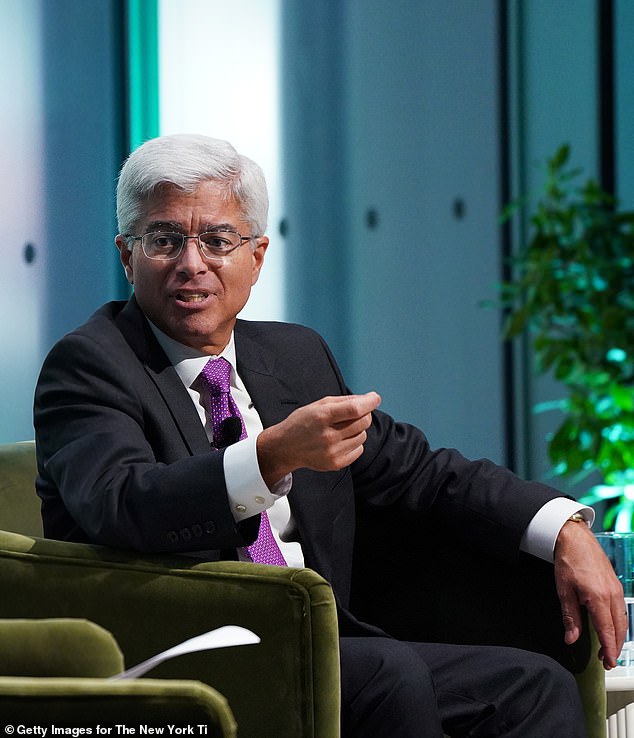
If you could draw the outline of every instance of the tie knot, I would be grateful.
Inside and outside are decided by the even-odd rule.
[[[206,382],[210,395],[218,395],[228,393],[230,390],[231,364],[225,359],[221,357],[217,359],[210,359],[204,367],[201,374]]]

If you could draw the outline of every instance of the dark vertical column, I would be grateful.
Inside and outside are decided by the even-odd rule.
[[[510,56],[508,7],[507,0],[498,0],[499,82],[499,111],[500,151],[499,155],[500,167],[500,213],[512,197],[511,148]],[[515,352],[512,343],[508,341],[504,343],[502,356],[503,366],[503,383],[505,458],[505,466],[517,472],[518,457],[517,450],[517,418],[515,398],[517,389],[516,382]],[[510,222],[505,222],[502,227],[501,242],[501,280],[508,281],[511,276],[510,258],[512,253],[512,235]],[[505,318],[504,312],[501,316],[502,323]]]
[[[615,117],[615,57],[614,20],[614,0],[598,0],[597,5],[598,21],[597,25],[599,36],[598,46],[599,52],[598,96],[599,106],[599,131],[600,141],[599,145],[601,186],[608,192],[615,193],[616,184]]]

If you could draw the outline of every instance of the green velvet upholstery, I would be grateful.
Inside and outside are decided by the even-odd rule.
[[[25,534],[25,535],[42,536],[42,525],[39,498],[34,493],[34,481],[36,473],[35,444],[33,440],[19,443],[0,445],[0,528]]]
[[[276,738],[337,734],[339,681],[336,615],[331,589],[323,579],[310,570],[259,566],[236,562],[200,563],[185,558],[171,560],[144,558],[100,547],[37,539],[0,530],[0,590],[14,594],[0,599],[0,618],[77,617],[93,620],[112,632],[122,649],[129,667],[188,638],[226,624],[236,624],[251,629],[263,638],[261,644],[187,655],[166,662],[151,672],[151,676],[181,679],[196,679],[211,685],[227,697],[243,735],[257,735],[259,723],[267,724]]]
[[[121,650],[111,633],[94,623],[83,619],[65,618],[49,619],[0,619],[0,676],[36,677],[109,677],[124,670],[124,660]]]
[[[161,680],[151,679],[108,681],[107,677],[119,673],[124,667],[122,653],[112,634],[88,620],[60,618],[56,619],[0,619],[0,718],[3,725],[49,727],[55,725],[61,728],[82,725],[95,731],[96,725],[113,726],[115,722],[139,730],[139,725],[151,725],[164,728],[168,725],[206,725],[205,738],[236,738],[236,724],[226,699],[210,687],[194,680]]]
[[[135,729],[138,736],[141,725],[161,727],[165,730],[167,725],[191,726],[206,725],[208,729],[203,738],[234,738],[237,734],[235,720],[224,697],[210,687],[194,680],[141,679],[133,681],[111,681],[95,678],[46,678],[0,677],[0,706],[1,724],[49,726],[65,727],[85,724],[95,730],[95,724],[103,726],[123,725]],[[116,736],[118,732],[113,728],[109,735]]]
[[[243,736],[266,734],[276,738],[335,737],[339,734],[339,664],[336,610],[332,590],[325,580],[311,570],[273,567],[235,562],[200,563],[195,558],[148,556],[96,546],[55,541],[20,533],[38,529],[39,505],[34,505],[34,444],[0,445],[0,591],[12,595],[0,597],[0,618],[81,618],[93,621],[112,633],[122,650],[128,667],[191,637],[223,625],[234,624],[251,629],[261,637],[262,644],[191,654],[168,661],[151,671],[149,676],[173,679],[196,679],[215,688],[227,698]]]

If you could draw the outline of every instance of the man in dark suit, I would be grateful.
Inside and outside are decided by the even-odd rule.
[[[592,512],[543,485],[526,483],[488,461],[470,462],[453,450],[431,451],[422,432],[379,411],[379,394],[351,395],[327,346],[314,332],[300,326],[237,320],[260,273],[266,250],[266,186],[260,169],[226,143],[199,136],[171,136],[147,142],[129,157],[121,172],[117,195],[120,234],[115,238],[123,267],[136,295],[127,302],[109,303],[54,347],[44,363],[35,398],[38,481],[46,536],[68,540],[93,542],[151,552],[187,552],[211,560],[228,557],[312,567],[331,582],[339,605],[342,673],[342,727],[344,736],[441,736],[443,729],[455,736],[583,736],[584,728],[576,687],[569,673],[547,657],[513,649],[406,642],[386,637],[379,628],[359,621],[350,609],[356,519],[362,510],[385,510],[392,526],[416,517],[456,520],[478,548],[503,561],[524,551],[553,562],[567,643],[577,640],[581,625],[580,605],[586,606],[599,633],[605,668],[614,666],[625,635],[626,619],[621,587],[585,521]],[[231,393],[219,388],[224,371]]]

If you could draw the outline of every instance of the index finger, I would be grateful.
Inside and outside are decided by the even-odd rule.
[[[600,652],[600,657],[603,661],[606,668],[612,668],[617,666],[617,661],[624,641],[627,619],[623,602],[618,603],[613,596],[608,607],[599,605],[594,607],[592,603],[587,603],[587,609],[598,636],[601,647]]]
[[[359,395],[351,395],[329,398],[329,410],[332,424],[342,423],[347,421],[356,420],[370,413],[378,407],[381,401],[380,397],[376,392],[372,391],[365,394]]]

